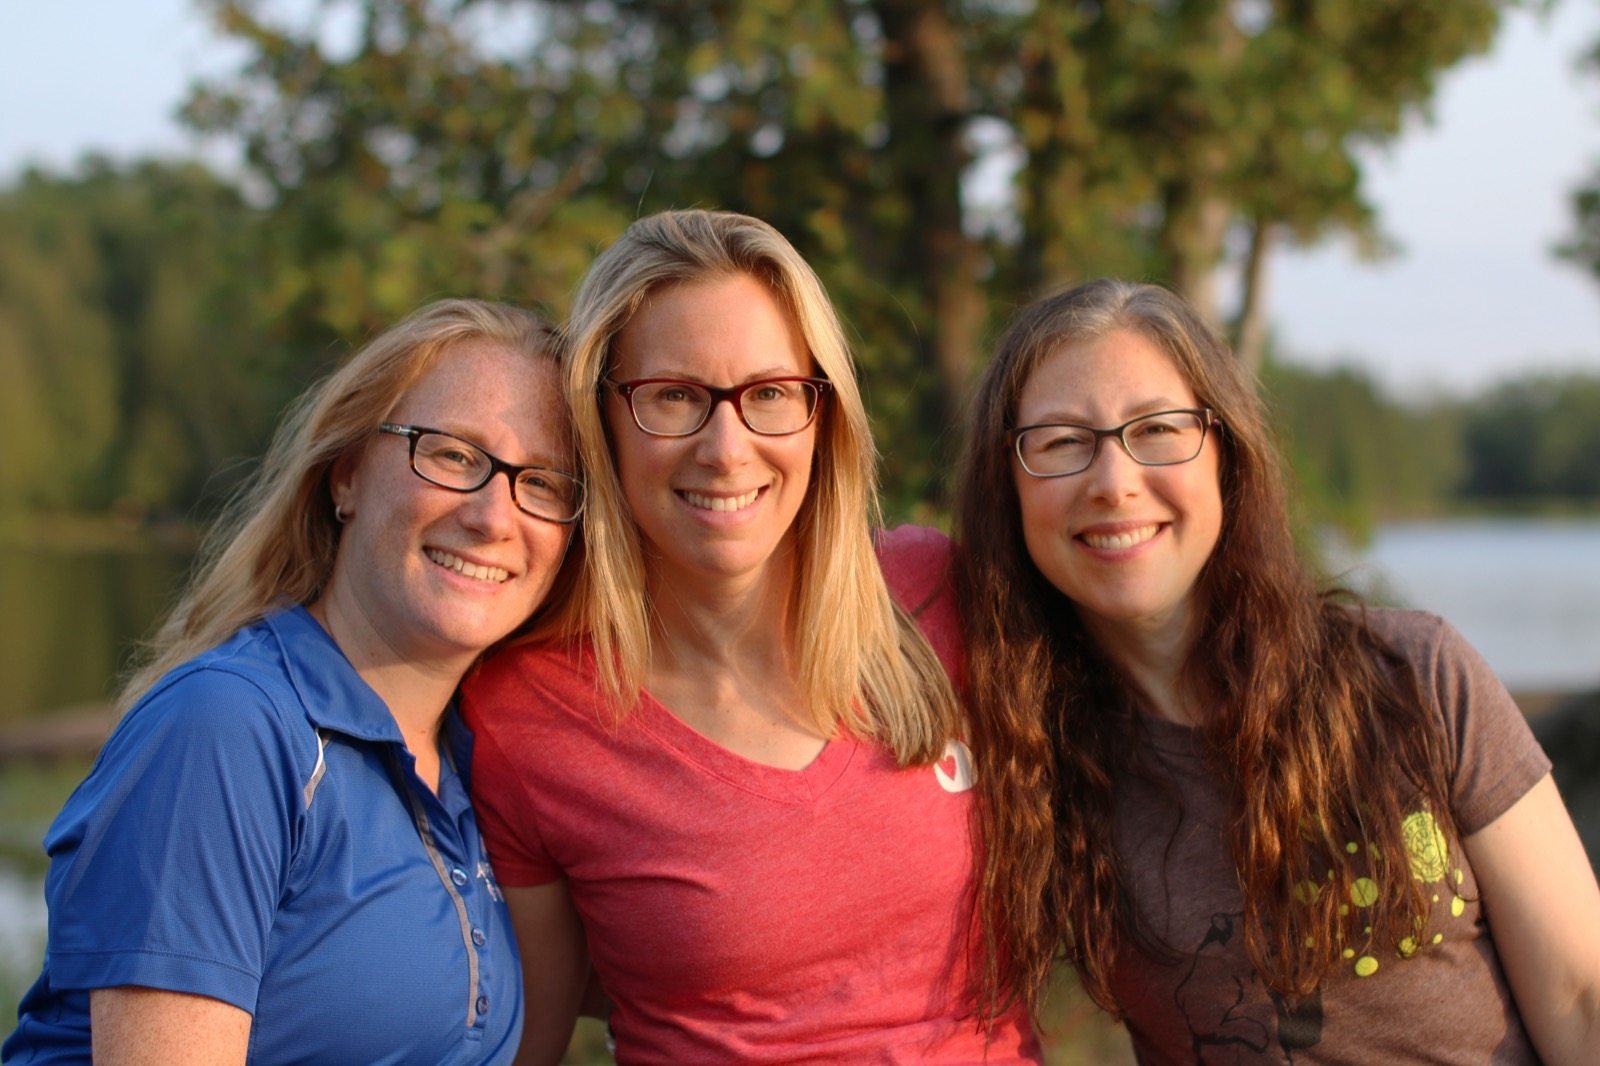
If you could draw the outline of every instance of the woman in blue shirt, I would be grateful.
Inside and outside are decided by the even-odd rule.
[[[521,1033],[522,989],[511,925],[482,850],[465,787],[472,739],[453,713],[454,687],[483,651],[523,626],[562,627],[559,576],[581,502],[549,329],[530,314],[505,306],[450,299],[424,309],[373,341],[301,401],[278,436],[252,486],[214,533],[205,563],[123,695],[131,708],[47,835],[49,939],[42,975],[20,1005],[20,1025],[0,1053],[5,1062],[206,1062],[509,1062]]]

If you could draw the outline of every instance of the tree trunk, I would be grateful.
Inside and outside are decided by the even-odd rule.
[[[1220,148],[1214,147],[1198,153],[1194,170],[1169,183],[1164,194],[1165,215],[1160,239],[1167,265],[1171,287],[1192,304],[1206,320],[1216,326],[1221,325],[1216,289],[1216,270],[1221,258],[1230,215],[1230,205],[1218,188],[1223,161]]]
[[[1278,226],[1269,220],[1258,218],[1253,221],[1249,247],[1242,269],[1242,291],[1239,309],[1234,323],[1233,338],[1236,357],[1251,375],[1258,375],[1264,358],[1267,335],[1267,296],[1268,280],[1266,266],[1278,234]]]
[[[959,32],[951,23],[942,4],[916,0],[880,0],[875,6],[885,37],[885,85],[896,178],[914,208],[910,254],[916,258],[927,300],[928,351],[939,375],[948,415],[954,417],[963,409],[977,360],[986,305],[978,279],[981,251],[964,230],[960,181],[971,160],[964,138],[970,111],[967,65]]]

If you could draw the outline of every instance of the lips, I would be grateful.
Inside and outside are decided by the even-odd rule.
[[[1102,532],[1085,531],[1077,535],[1090,547],[1097,550],[1123,550],[1132,548],[1148,541],[1158,533],[1161,527],[1160,523],[1149,524]]]
[[[436,565],[466,577],[493,584],[503,583],[511,576],[508,571],[502,568],[474,563],[448,552],[438,549],[429,547],[424,549],[424,554]]]
[[[698,509],[722,513],[736,512],[751,506],[760,495],[762,490],[758,488],[747,492],[735,495],[713,495],[684,490],[679,490],[678,495],[692,506]]]

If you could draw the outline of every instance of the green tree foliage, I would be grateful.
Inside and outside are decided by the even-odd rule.
[[[308,339],[349,337],[385,322],[428,295],[466,291],[561,306],[591,253],[636,212],[699,204],[748,211],[773,221],[818,267],[855,328],[883,438],[896,442],[890,487],[902,502],[936,493],[950,425],[996,321],[1038,291],[1104,272],[1168,280],[1214,314],[1213,281],[1231,233],[1251,238],[1241,319],[1259,324],[1261,267],[1277,234],[1308,241],[1335,227],[1373,234],[1355,152],[1397,133],[1403,114],[1428,100],[1440,70],[1487,45],[1507,0],[1122,0],[1010,3],[903,0],[321,0],[312,19],[271,20],[251,0],[204,0],[222,30],[249,50],[240,75],[199,89],[187,112],[197,128],[238,140],[279,213],[273,306]]]
[[[1600,501],[1600,383],[1600,377],[1589,375],[1538,375],[1504,384],[1486,395],[1466,413],[1463,433],[1467,464],[1461,491],[1466,498],[1490,501],[1522,501],[1539,498],[1592,505]]]
[[[1291,465],[1305,522],[1312,526],[1334,525],[1363,538],[1380,519],[1437,510],[1449,499],[1465,465],[1459,413],[1454,403],[1440,402],[1421,407],[1406,407],[1383,394],[1367,374],[1347,367],[1320,372],[1269,360],[1261,377],[1272,418]]]
[[[125,168],[92,157],[71,177],[28,171],[0,197],[0,378],[0,424],[6,429],[6,461],[0,464],[0,507],[41,510],[169,507],[198,499],[209,476],[230,458],[259,448],[259,427],[272,419],[279,391],[259,379],[265,339],[255,330],[246,293],[254,217],[234,189],[195,164],[142,163]]]

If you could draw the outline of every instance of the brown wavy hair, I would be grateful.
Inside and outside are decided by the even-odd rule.
[[[1223,343],[1185,302],[1161,287],[1101,279],[1037,301],[1014,316],[978,388],[958,478],[959,593],[969,638],[972,742],[978,763],[978,816],[986,846],[974,928],[985,961],[974,976],[980,1011],[995,1019],[1021,1000],[1036,1012],[1055,963],[1070,959],[1095,1002],[1120,1017],[1111,989],[1114,960],[1124,945],[1169,952],[1141,923],[1113,840],[1114,782],[1123,774],[1155,775],[1140,754],[1141,691],[1092,643],[1074,608],[1034,566],[1024,543],[1008,438],[1023,385],[1046,356],[1122,329],[1139,334],[1172,359],[1199,401],[1218,413],[1222,531],[1193,589],[1198,634],[1179,675],[1184,695],[1211,711],[1198,728],[1206,756],[1230,803],[1225,833],[1243,894],[1243,946],[1267,987],[1286,995],[1307,995],[1328,975],[1346,944],[1419,942],[1430,909],[1410,866],[1401,823],[1420,806],[1430,810],[1449,844],[1459,840],[1449,811],[1446,740],[1424,710],[1415,676],[1369,628],[1360,605],[1320,588],[1297,552],[1288,519],[1282,462],[1252,382]],[[1355,928],[1338,910],[1360,876],[1377,882],[1377,899]],[[1365,841],[1368,849],[1348,853],[1347,841]]]

